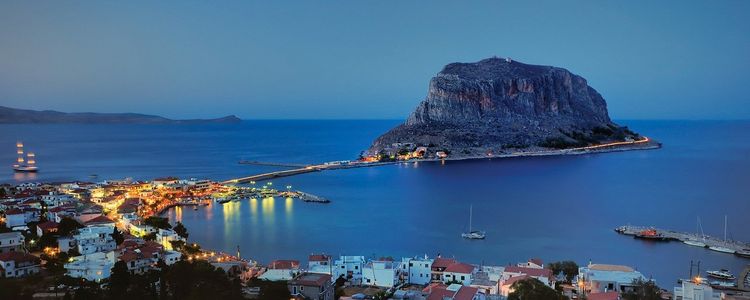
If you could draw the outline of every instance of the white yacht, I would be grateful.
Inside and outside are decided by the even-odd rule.
[[[470,207],[469,229],[469,231],[461,234],[462,237],[468,239],[485,239],[486,235],[484,231],[474,230],[472,230],[472,222],[473,208],[471,205]]]

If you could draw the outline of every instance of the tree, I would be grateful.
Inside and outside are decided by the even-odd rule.
[[[529,279],[520,280],[512,284],[513,291],[508,296],[507,300],[544,299],[548,299],[552,300],[559,299],[569,299],[557,291],[547,286],[537,279],[533,278],[527,278]]]
[[[120,299],[125,297],[130,283],[130,274],[126,262],[121,260],[115,263],[111,271],[109,287],[109,293],[112,299]]]
[[[657,300],[661,299],[661,292],[658,286],[651,280],[636,279],[632,281],[634,288],[634,290],[623,293],[623,299],[630,300]]]
[[[122,233],[115,227],[113,231],[112,236],[116,243],[118,245],[122,244],[123,240],[124,242],[124,237]]]
[[[577,274],[578,276],[578,271],[579,267],[575,262],[571,261],[562,261],[558,262],[554,262],[549,264],[548,266],[552,271],[554,275],[559,275],[561,272],[565,274],[566,278],[566,282],[570,283]]]
[[[171,229],[172,227],[169,223],[167,218],[160,217],[156,216],[147,217],[144,221],[145,224],[159,229]]]
[[[58,234],[61,236],[67,236],[74,231],[78,229],[83,227],[82,225],[73,219],[68,217],[63,217],[65,218],[62,218],[58,226]]]
[[[178,221],[174,227],[174,230],[176,234],[185,239],[187,239],[189,235],[187,228],[180,222]]]

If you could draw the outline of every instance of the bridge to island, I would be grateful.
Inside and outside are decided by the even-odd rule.
[[[660,147],[660,144],[656,143],[652,145],[652,141],[647,137],[643,137],[639,140],[616,142],[573,148],[555,150],[531,152],[517,152],[506,154],[487,156],[465,157],[434,159],[422,159],[406,161],[369,162],[329,163],[307,165],[303,164],[249,161],[243,160],[238,162],[241,164],[246,164],[266,166],[289,167],[294,167],[294,169],[283,170],[270,172],[238,178],[231,179],[221,182],[223,184],[239,184],[265,180],[327,170],[356,168],[365,167],[378,166],[390,164],[447,160],[487,159],[509,157],[534,156],[562,155],[569,154],[579,154],[628,150],[639,150],[656,149]]]

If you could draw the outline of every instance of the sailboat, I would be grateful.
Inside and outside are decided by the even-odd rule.
[[[484,239],[486,235],[484,231],[472,230],[472,224],[473,206],[470,206],[469,227],[469,231],[461,234],[462,237],[468,239]]]
[[[709,249],[712,250],[725,253],[734,254],[736,251],[732,249],[726,247],[720,246],[710,246]],[[725,214],[724,239],[725,244],[727,240],[727,217]]]
[[[17,147],[17,164],[13,165],[14,172],[37,172],[38,170],[35,164],[35,154],[30,152],[26,154],[26,159],[24,159],[24,151],[23,147],[24,147],[23,143],[19,141],[16,145]]]
[[[688,245],[700,247],[706,247],[705,240],[705,235],[703,231],[701,222],[699,217],[697,217],[697,224],[696,233],[697,235],[700,231],[701,240],[693,239],[687,239],[682,242]]]

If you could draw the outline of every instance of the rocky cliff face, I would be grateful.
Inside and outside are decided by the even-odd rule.
[[[379,137],[367,152],[373,154],[396,147],[397,143],[409,143],[462,153],[466,155],[533,147],[549,147],[551,141],[581,145],[587,138],[591,143],[596,138],[610,138],[620,127],[613,124],[608,115],[606,102],[598,92],[588,85],[585,79],[562,68],[526,64],[499,58],[490,58],[474,63],[453,63],[448,65],[430,81],[428,94],[404,123]],[[600,136],[594,137],[594,129],[599,130]]]

